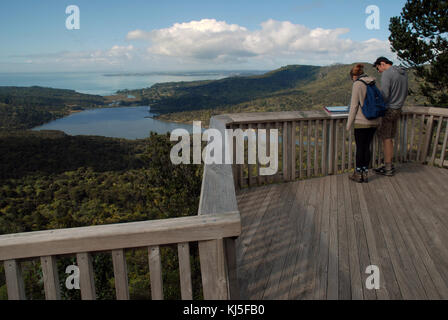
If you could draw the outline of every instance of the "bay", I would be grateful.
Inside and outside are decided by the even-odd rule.
[[[192,134],[193,125],[170,122],[149,118],[155,115],[150,112],[150,106],[139,106],[137,107],[125,107],[103,108],[87,110],[75,113],[70,115],[33,128],[32,130],[60,130],[70,135],[94,135],[130,139],[140,139],[149,137],[151,131],[161,134],[166,134],[177,128],[185,129]]]

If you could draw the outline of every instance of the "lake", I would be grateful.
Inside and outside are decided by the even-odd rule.
[[[201,80],[214,80],[236,75],[261,74],[265,71],[193,71],[191,72],[166,72],[130,73],[72,72],[67,73],[59,72],[37,73],[0,73],[0,86],[39,86],[74,90],[82,93],[104,95],[110,95],[121,89],[137,89],[150,87],[156,83]],[[148,138],[150,130],[162,135],[176,128],[183,128],[192,133],[192,125],[174,123],[148,118],[154,115],[149,112],[150,106],[135,107],[103,108],[82,111],[34,128],[32,130],[60,130],[71,135],[97,135],[130,139]]]
[[[154,114],[150,113],[150,106],[140,106],[138,107],[127,107],[105,108],[96,109],[81,111],[34,128],[31,130],[60,130],[70,135],[95,135],[131,139],[139,139],[148,137],[151,131],[161,134],[165,134],[177,128],[182,128],[192,133],[192,125],[164,121],[151,118]]]

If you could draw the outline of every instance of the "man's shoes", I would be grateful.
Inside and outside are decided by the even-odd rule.
[[[392,165],[391,169],[387,169],[386,166],[382,166],[382,167],[374,169],[375,173],[380,174],[386,176],[394,176],[395,174],[395,167]]]
[[[349,179],[358,183],[362,183],[363,181],[363,177],[362,172],[358,171],[355,171],[350,177],[349,175]]]

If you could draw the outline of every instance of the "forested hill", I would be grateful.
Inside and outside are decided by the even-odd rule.
[[[148,89],[135,90],[131,93],[145,100],[151,105],[151,111],[161,114],[157,117],[161,119],[188,123],[194,120],[201,120],[205,125],[212,115],[227,113],[284,111],[318,109],[330,105],[346,105],[350,102],[351,89],[353,84],[348,73],[355,64],[346,65],[340,64],[322,67],[291,65],[267,73],[263,75],[248,77],[236,77],[213,81],[191,82],[158,84]],[[381,76],[370,63],[365,63],[365,73],[376,78],[379,86],[381,85]],[[425,103],[425,97],[418,95],[409,96],[406,103],[410,105],[421,105]],[[411,91],[418,92],[418,86],[413,70],[409,70],[409,83]]]
[[[319,73],[320,67],[314,66],[303,66],[298,65],[284,67],[267,73],[262,75],[229,77],[224,79],[207,81],[176,82],[157,84],[148,89],[132,90],[128,92],[141,98],[151,105],[151,111],[158,113],[165,113],[190,110],[205,109],[226,105],[232,105],[255,99],[261,97],[265,97],[281,91],[300,87],[309,83],[317,78]]]
[[[219,80],[161,83],[145,89],[127,91],[128,94],[136,95],[142,101],[151,105],[151,111],[160,114],[208,109],[208,110],[237,107],[243,111],[272,111],[293,110],[317,107],[328,105],[346,105],[350,97],[352,83],[348,73],[354,64],[349,65],[337,64],[336,65],[320,67],[316,66],[292,65],[280,68],[262,75],[238,77],[231,77]],[[377,78],[380,84],[380,76],[370,63],[365,63],[366,73]],[[410,88],[416,88],[415,78],[412,71],[410,71]],[[409,99],[410,104],[423,103],[420,96],[415,99]]]
[[[5,129],[27,129],[64,116],[76,111],[105,105],[105,100],[103,96],[78,93],[73,90],[57,89],[34,86],[32,87],[18,87],[4,86],[0,88],[0,130]]]

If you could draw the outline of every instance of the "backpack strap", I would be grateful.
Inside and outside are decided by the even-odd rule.
[[[359,81],[363,83],[367,86],[375,84],[375,83],[374,79],[370,84],[367,83],[363,80],[359,78],[360,79],[355,80],[358,81]]]

